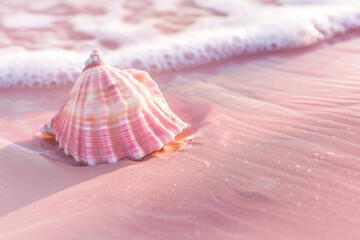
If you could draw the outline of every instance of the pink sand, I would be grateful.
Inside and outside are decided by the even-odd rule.
[[[69,88],[40,90],[0,90],[0,239],[360,239],[360,186],[359,149],[360,138],[359,83],[360,39],[350,36],[309,49],[268,55],[246,57],[219,64],[178,72],[173,72],[154,76],[173,111],[191,125],[190,130],[163,150],[149,156],[142,162],[123,160],[117,163],[86,167],[72,165],[73,161],[56,148],[56,143],[36,136],[38,126],[55,113],[64,101]]]

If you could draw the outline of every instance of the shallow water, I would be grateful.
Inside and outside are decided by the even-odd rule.
[[[118,1],[111,0],[99,1],[62,1],[54,0],[42,1],[38,0],[29,2],[23,1],[5,1],[1,2],[0,19],[0,87],[29,87],[71,85],[79,74],[88,55],[93,48],[100,48],[110,63],[121,68],[134,68],[157,72],[182,69],[253,53],[290,49],[312,45],[360,27],[360,6],[357,0],[306,0],[295,1],[275,0],[271,1],[251,0],[243,1],[229,0],[193,1],[171,0],[152,1],[148,0]]]

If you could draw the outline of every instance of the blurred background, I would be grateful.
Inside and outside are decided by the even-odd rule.
[[[67,85],[72,83],[77,76],[86,58],[93,48],[100,48],[110,63],[121,68],[136,68],[154,72],[177,70],[209,63],[247,54],[296,48],[312,45],[359,27],[360,21],[360,13],[359,2],[350,0],[241,0],[209,0],[96,0],[92,1],[76,0],[42,0],[26,1],[20,0],[10,1],[2,0],[0,6],[0,87]],[[16,73],[10,73],[11,69],[17,69]]]

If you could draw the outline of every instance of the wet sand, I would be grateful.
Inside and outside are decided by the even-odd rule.
[[[58,110],[70,88],[27,90],[0,90],[0,203],[0,239],[204,239],[360,239],[360,207],[360,170],[359,166],[360,98],[360,41],[355,33],[308,49],[245,57],[225,62],[183,71],[153,75],[174,112],[191,125],[190,129],[163,150],[147,157],[141,162],[123,160],[117,163],[85,167],[77,165],[56,148],[56,142],[37,135],[37,128]]]

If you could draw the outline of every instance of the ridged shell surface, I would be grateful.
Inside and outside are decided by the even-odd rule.
[[[82,73],[75,83],[64,104],[59,111],[47,123],[40,127],[41,131],[55,135],[60,147],[64,149],[65,153],[73,156],[76,161],[91,165],[102,163],[112,163],[124,158],[139,159],[152,152],[160,149],[175,138],[187,125],[171,111],[157,85],[146,72],[135,70],[121,70],[111,66],[104,61],[100,52],[96,49],[91,54]]]

